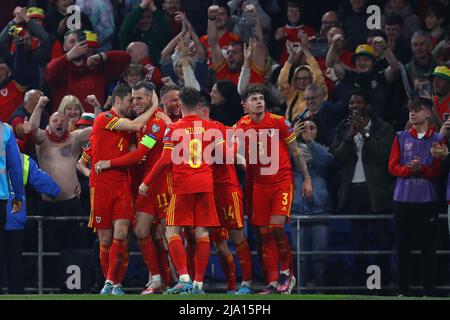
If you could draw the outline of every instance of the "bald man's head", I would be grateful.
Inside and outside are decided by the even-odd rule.
[[[128,45],[126,51],[130,54],[131,58],[131,62],[134,63],[139,63],[144,59],[149,57],[149,49],[147,45],[143,42],[133,42]]]
[[[334,11],[328,11],[322,16],[321,25],[321,31],[323,35],[327,35],[328,31],[332,28],[338,26],[339,22],[338,14]]]
[[[68,122],[67,118],[63,113],[59,112],[55,112],[50,117],[48,126],[52,135],[58,138],[59,138],[63,137],[66,133],[68,129]]]

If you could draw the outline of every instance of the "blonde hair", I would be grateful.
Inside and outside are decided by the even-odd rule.
[[[84,111],[83,107],[80,101],[76,96],[70,95],[66,95],[61,101],[59,107],[57,111],[63,113],[61,114],[65,114],[65,111],[68,106],[73,105],[77,106],[80,110],[80,115],[85,112]]]

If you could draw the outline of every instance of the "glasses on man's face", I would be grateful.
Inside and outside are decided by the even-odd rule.
[[[318,96],[312,96],[306,97],[305,95],[305,100],[307,101],[311,101],[319,99],[318,98]]]
[[[298,81],[303,80],[307,81],[305,80],[310,80],[310,77],[296,77],[297,82]]]

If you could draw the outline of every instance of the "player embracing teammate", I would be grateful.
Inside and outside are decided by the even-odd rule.
[[[226,228],[235,247],[243,275],[243,282],[237,293],[244,294],[252,293],[251,253],[244,232],[242,194],[236,174],[235,159],[243,156],[248,175],[246,179],[251,202],[252,212],[247,212],[251,224],[255,226],[262,241],[263,262],[267,280],[267,286],[262,293],[290,293],[296,282],[292,268],[291,250],[283,226],[289,222],[292,199],[294,191],[291,155],[304,178],[302,192],[309,198],[312,193],[311,180],[294,132],[289,122],[283,117],[266,112],[263,85],[249,85],[243,94],[243,105],[247,113],[233,128],[227,128],[220,123],[210,120],[208,104],[200,92],[187,86],[180,91],[182,119],[165,127],[171,121],[152,116],[157,106],[150,102],[153,88],[143,85],[133,88],[133,108],[141,108],[140,115],[133,121],[123,118],[130,103],[129,91],[119,86],[114,90],[113,98],[115,103],[111,111],[100,115],[96,120],[91,138],[92,158],[96,172],[91,177],[92,226],[98,230],[100,242],[100,261],[107,281],[101,293],[123,294],[121,283],[125,271],[128,257],[126,247],[129,227],[133,227],[145,262],[153,278],[145,293],[161,293],[163,289],[161,282],[158,254],[150,236],[150,230],[156,217],[165,225],[165,236],[171,260],[178,275],[178,283],[166,292],[204,294],[203,281],[210,254],[210,235],[218,227]],[[136,202],[136,225],[131,225],[135,209],[132,204],[131,185],[127,166],[143,161],[142,180]],[[189,274],[187,253],[183,244],[182,231],[187,228],[193,228],[195,245],[193,273]],[[128,153],[129,131],[140,131],[138,149]],[[234,263],[230,253],[226,258],[231,267],[228,271],[233,277]],[[167,275],[164,282],[169,286],[169,280]]]

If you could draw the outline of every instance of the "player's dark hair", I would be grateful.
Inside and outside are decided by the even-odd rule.
[[[249,84],[244,91],[241,96],[242,97],[242,101],[245,101],[250,95],[257,94],[263,94],[265,97],[266,93],[266,90],[264,86],[260,84]]]
[[[432,110],[433,108],[433,104],[432,100],[424,97],[417,96],[408,101],[408,110],[411,111],[420,111],[421,109],[425,109]]]
[[[121,83],[117,84],[112,93],[112,101],[114,102],[116,97],[119,97],[121,100],[131,93],[131,89],[128,84],[124,83]]]
[[[199,91],[194,88],[190,87],[183,87],[180,91],[180,99],[184,107],[188,109],[195,109],[199,103],[202,103],[202,97]]]
[[[150,93],[151,94],[155,88],[154,84],[150,81],[145,79],[144,80],[138,81],[132,88],[132,90],[136,91],[141,89],[144,88],[146,92]]]
[[[201,104],[209,109],[211,109],[211,100],[209,92],[205,89],[201,89],[200,93],[201,99]]]
[[[174,91],[172,90],[179,91],[180,91],[180,87],[178,85],[172,84],[168,84],[170,85],[164,85],[160,90],[160,94],[161,98],[165,96],[169,91]]]

